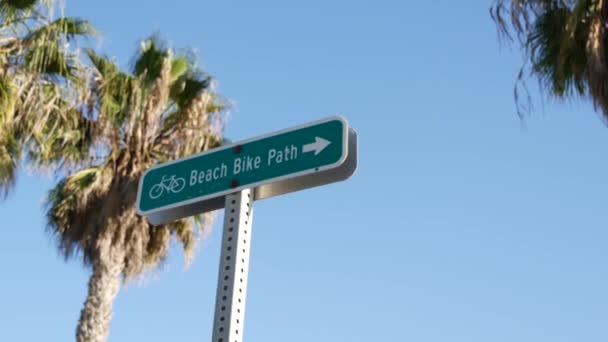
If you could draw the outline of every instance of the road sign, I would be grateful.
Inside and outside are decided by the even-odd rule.
[[[146,171],[140,180],[137,199],[137,209],[140,214],[148,216],[151,222],[158,224],[197,213],[220,208],[224,205],[223,197],[227,194],[249,188],[253,189],[254,199],[260,199],[348,178],[356,168],[357,136],[342,116],[330,118],[239,142],[203,153],[156,166]]]

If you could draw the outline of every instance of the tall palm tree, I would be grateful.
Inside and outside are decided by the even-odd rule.
[[[113,302],[122,281],[127,281],[158,265],[166,257],[171,236],[175,236],[183,245],[186,256],[190,256],[197,237],[209,221],[209,217],[201,215],[163,225],[152,225],[146,218],[136,214],[135,205],[138,182],[143,172],[154,164],[178,158],[218,146],[222,129],[222,102],[213,90],[211,78],[197,68],[190,53],[177,53],[154,37],[143,42],[133,61],[131,73],[122,72],[113,61],[90,50],[86,52],[95,71],[91,80],[92,94],[90,132],[97,143],[89,163],[81,163],[82,167],[64,178],[49,192],[47,202],[48,229],[57,237],[60,251],[68,258],[78,254],[92,269],[87,298],[82,309],[76,335],[78,341],[105,341],[108,335]]]
[[[81,313],[76,335],[78,341],[104,341],[108,334],[113,302],[122,281],[127,281],[162,262],[167,254],[170,238],[174,235],[183,245],[188,258],[191,254],[197,237],[209,221],[207,216],[198,216],[155,227],[134,212],[137,182],[143,171],[154,164],[205,150],[219,144],[222,127],[221,114],[224,108],[212,87],[210,78],[197,67],[191,54],[175,52],[155,39],[145,41],[134,59],[131,73],[122,72],[113,61],[90,50],[86,50],[87,63],[83,62],[77,48],[79,38],[94,34],[92,26],[84,20],[69,18],[54,19],[52,0],[0,0],[0,197],[4,197],[14,185],[17,172],[23,161],[38,170],[47,169],[66,175],[49,194],[47,200],[48,230],[57,237],[59,249],[65,257],[82,256],[84,262],[92,267],[88,294]]]
[[[598,111],[603,114],[604,119],[608,120],[608,52],[606,44],[608,37],[607,27],[608,19],[608,0],[495,0],[491,10],[491,14],[499,29],[500,36],[510,41],[517,40],[525,55],[527,63],[522,68],[518,77],[518,85],[521,85],[528,72],[539,80],[542,88],[557,98],[590,98]],[[516,101],[518,94],[516,85]]]
[[[86,37],[95,33],[93,27],[86,21],[74,18],[53,18],[53,1],[21,0],[4,1],[0,2],[0,199],[6,196],[13,186],[23,157],[35,168],[52,168],[58,165],[69,166],[83,158],[87,158],[91,140],[89,132],[85,129],[87,118],[82,114],[83,104],[90,91],[86,81],[87,67],[81,63],[76,46],[78,37]]]

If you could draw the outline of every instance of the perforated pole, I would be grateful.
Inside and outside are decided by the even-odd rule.
[[[212,342],[241,342],[243,338],[245,306],[251,234],[253,208],[252,193],[249,188],[226,196],[225,214],[220,261],[220,265],[216,300],[214,324]]]

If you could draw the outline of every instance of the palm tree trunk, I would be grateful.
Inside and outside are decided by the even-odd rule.
[[[100,258],[93,263],[93,270],[88,285],[88,294],[81,313],[76,333],[76,338],[78,342],[105,342],[109,334],[110,323],[112,316],[112,306],[114,299],[118,293],[120,285],[120,278],[123,267],[122,258],[115,255],[108,258]]]

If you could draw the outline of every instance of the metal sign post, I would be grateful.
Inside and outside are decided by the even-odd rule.
[[[357,134],[343,117],[335,116],[242,141],[199,154],[154,166],[143,174],[139,183],[136,208],[138,213],[154,224],[160,224],[201,213],[224,208],[225,212],[212,342],[242,342],[252,222],[252,202],[258,200],[348,179],[357,169]]]
[[[253,194],[249,188],[226,196],[225,205],[225,212],[217,290],[212,342],[241,342],[243,334],[249,258],[251,242],[251,232],[253,213]]]

